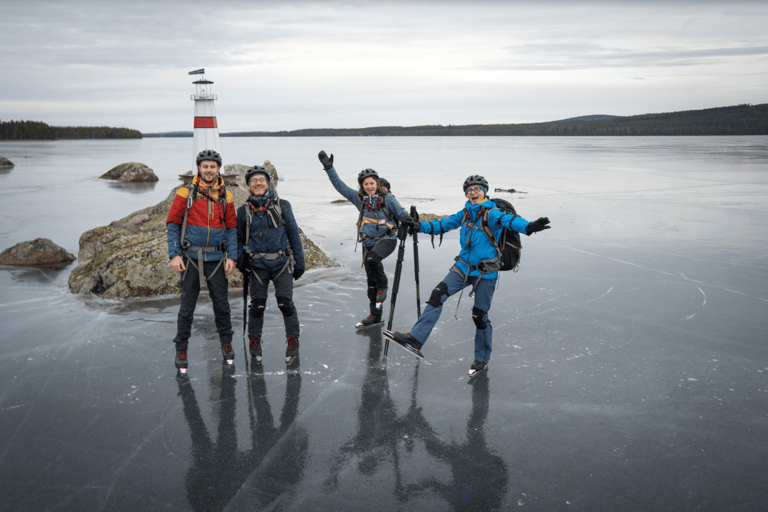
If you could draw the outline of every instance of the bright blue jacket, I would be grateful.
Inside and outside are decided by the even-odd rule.
[[[468,269],[467,264],[475,266],[481,261],[494,259],[497,255],[497,251],[483,231],[481,225],[482,208],[492,208],[489,212],[489,224],[498,243],[503,227],[525,234],[529,222],[521,217],[502,212],[489,198],[483,202],[478,204],[466,203],[465,210],[460,211],[446,218],[421,223],[420,232],[428,234],[440,234],[461,227],[460,237],[461,251],[459,255],[460,261],[455,262],[457,266],[465,275]],[[483,274],[478,270],[471,270],[469,276],[476,276],[481,275],[485,279],[497,279],[498,271]],[[463,224],[466,214],[470,215],[468,222]]]
[[[393,194],[389,193],[384,196],[374,195],[375,198],[382,198],[394,219],[389,219],[382,208],[371,211],[367,207],[363,213],[363,221],[362,228],[366,238],[363,241],[363,245],[368,248],[372,247],[379,239],[395,238],[397,230],[392,228],[394,220],[400,220],[409,216],[399,203]],[[364,207],[358,195],[357,191],[346,185],[339,177],[336,170],[332,167],[326,171],[332,184],[337,191],[354,205],[359,211]],[[390,225],[385,224],[389,221]]]
[[[248,243],[252,254],[267,253],[276,253],[280,251],[286,251],[290,246],[295,262],[295,268],[304,269],[305,263],[299,231],[290,203],[284,200],[279,200],[284,223],[276,227],[272,223],[265,211],[253,212]],[[278,200],[272,192],[268,192],[259,202],[252,195],[237,211],[237,252],[238,258],[242,255],[246,241],[245,239],[248,209],[251,209],[249,202],[254,202],[260,206],[264,205],[267,199]],[[275,271],[280,271],[287,261],[287,255],[274,259],[255,259],[251,262],[253,267]]]

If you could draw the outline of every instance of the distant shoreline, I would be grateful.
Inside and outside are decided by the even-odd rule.
[[[768,104],[746,105],[728,107],[635,116],[592,115],[540,123],[475,125],[432,125],[407,127],[395,126],[331,129],[306,129],[273,132],[257,131],[220,133],[220,137],[310,137],[359,136],[692,136],[715,135],[768,135]],[[193,137],[193,131],[143,134],[144,137]]]

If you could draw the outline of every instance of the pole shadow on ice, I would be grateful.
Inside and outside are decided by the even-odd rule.
[[[415,365],[409,408],[401,416],[390,394],[387,367],[381,360],[383,346],[381,329],[369,331],[357,331],[358,335],[370,338],[367,365],[357,417],[357,434],[340,448],[324,486],[327,494],[335,492],[339,484],[339,477],[352,461],[357,461],[357,471],[365,476],[375,474],[382,463],[392,460],[395,482],[392,494],[400,503],[416,502],[431,494],[439,496],[456,510],[501,510],[507,489],[508,470],[501,456],[494,454],[485,441],[485,423],[489,408],[489,382],[487,373],[479,376],[472,383],[472,410],[468,419],[466,440],[461,444],[444,441],[426,419],[417,400],[420,364]],[[402,470],[402,459],[418,451],[420,443],[430,457],[418,462],[420,468],[434,468],[436,464],[449,466],[451,473],[451,480],[442,480],[434,476],[435,472],[430,469],[410,483],[403,474],[413,472]],[[438,508],[445,505],[435,503]]]

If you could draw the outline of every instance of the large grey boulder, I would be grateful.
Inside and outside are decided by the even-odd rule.
[[[21,266],[62,266],[70,263],[75,260],[75,256],[46,238],[38,238],[34,240],[20,243],[0,253],[0,265]]]
[[[126,183],[129,182],[155,182],[159,180],[151,168],[142,163],[133,162],[129,162],[118,165],[101,176],[100,179],[108,179]]]
[[[13,167],[16,165],[8,159],[4,157],[0,157],[0,168],[8,168]]]
[[[79,240],[78,265],[72,272],[69,279],[69,289],[75,293],[92,293],[109,299],[136,297],[144,297],[171,294],[180,292],[179,275],[170,268],[167,247],[165,222],[179,185],[159,204],[136,212],[107,226],[99,227],[84,233]],[[312,242],[301,233],[307,269],[339,266],[331,260]],[[236,208],[242,205],[249,196],[241,175],[238,184],[228,186],[228,190],[233,193]],[[236,270],[228,276],[230,287],[242,287],[242,275]]]

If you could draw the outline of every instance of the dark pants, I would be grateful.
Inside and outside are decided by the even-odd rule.
[[[365,249],[364,258],[364,267],[366,271],[368,289],[367,293],[369,300],[371,314],[381,313],[376,308],[376,300],[377,290],[388,289],[388,280],[384,270],[382,260],[391,254],[394,250],[397,244],[397,239],[385,239],[377,241],[370,249]]]
[[[181,284],[181,303],[177,319],[177,334],[174,340],[177,350],[187,350],[195,310],[200,291],[199,272],[185,256],[185,265],[187,269]],[[216,328],[219,335],[220,343],[231,343],[233,334],[228,296],[228,282],[225,275],[224,262],[207,282],[214,313]],[[204,271],[206,276],[210,275],[219,263],[219,261],[204,262]]]
[[[248,335],[261,337],[263,328],[264,312],[268,295],[268,286],[270,279],[273,283],[275,288],[275,295],[278,307],[283,315],[286,337],[292,337],[299,338],[300,330],[300,325],[297,312],[292,299],[293,289],[293,277],[288,268],[277,277],[277,272],[271,272],[265,269],[252,269],[258,276],[262,283],[252,275],[250,279],[250,294],[252,302],[249,311],[249,318]]]

